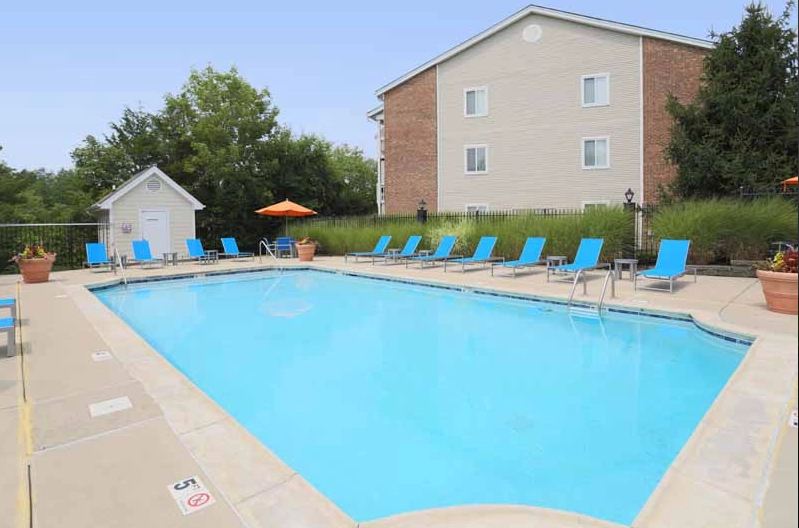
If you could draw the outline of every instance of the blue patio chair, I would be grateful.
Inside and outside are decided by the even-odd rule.
[[[449,263],[460,263],[462,266],[462,272],[465,272],[465,268],[467,264],[486,264],[496,260],[502,259],[502,257],[493,257],[491,256],[498,237],[492,236],[482,236],[474,252],[473,256],[448,259],[444,260],[444,272],[446,272],[448,262]]]
[[[541,259],[541,254],[546,241],[545,237],[529,237],[526,241],[518,260],[492,264],[491,271],[492,277],[494,273],[494,267],[498,266],[512,269],[513,276],[516,277],[516,269],[545,263],[546,259]]]
[[[648,289],[660,291],[666,291],[665,288],[641,286],[637,282],[639,277],[661,281],[668,281],[669,285],[668,292],[673,294],[673,288],[674,280],[686,274],[689,270],[686,269],[687,258],[690,244],[690,240],[676,240],[662,239],[660,245],[657,260],[654,268],[636,273],[634,280],[634,289]],[[697,279],[696,272],[696,268],[692,268],[695,283]]]
[[[16,318],[16,302],[14,297],[10,298],[0,299],[0,309],[7,308],[10,310],[10,315],[12,318]]]
[[[9,318],[0,318],[0,332],[6,333],[7,337],[7,347],[6,356],[11,357],[16,354],[15,331],[15,320],[14,316]]]
[[[293,257],[295,253],[295,247],[294,245],[296,241],[293,237],[278,237],[275,242],[275,247],[274,249],[276,256],[280,257],[280,256],[288,251],[289,257]]]
[[[575,274],[580,271],[595,269],[599,267],[608,267],[608,264],[599,264],[598,262],[604,239],[593,239],[587,238],[581,240],[574,262],[571,264],[560,265],[547,268],[547,281],[549,281],[550,274],[556,273]]]
[[[146,265],[164,266],[164,262],[163,259],[153,258],[151,252],[148,240],[137,240],[132,242],[133,252],[134,256],[133,257],[132,262],[138,263],[143,267]]]
[[[445,260],[451,258],[450,255],[457,239],[457,236],[444,236],[438,246],[435,252],[431,255],[423,255],[412,257],[406,260],[406,269],[410,261],[417,261],[420,263],[420,267],[424,267],[425,262],[433,262]]]
[[[417,255],[417,248],[423,236],[414,235],[409,237],[403,249],[399,252],[395,253],[389,252],[382,255],[384,259],[384,264],[388,264],[391,261],[396,262],[400,260],[404,260]],[[374,261],[375,257],[373,257],[373,265]]]
[[[237,244],[236,239],[232,237],[226,238],[220,238],[223,246],[223,252],[219,255],[232,258],[237,259],[249,257],[254,261],[254,252],[243,252],[239,251]]]
[[[391,235],[382,235],[372,251],[360,252],[351,252],[345,254],[345,263],[348,256],[354,256],[357,263],[359,257],[370,257],[381,256],[385,253],[389,243],[391,239]]]
[[[190,260],[191,259],[196,259],[201,264],[215,262],[218,256],[218,252],[214,250],[205,251],[199,239],[186,239],[186,243]]]
[[[87,259],[86,263],[89,268],[108,266],[110,271],[114,264],[108,257],[108,251],[105,243],[87,243],[85,246]]]

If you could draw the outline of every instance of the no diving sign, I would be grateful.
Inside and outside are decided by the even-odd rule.
[[[173,497],[177,503],[183,515],[187,515],[202,509],[215,503],[215,500],[208,490],[197,476],[178,481],[168,487]]]

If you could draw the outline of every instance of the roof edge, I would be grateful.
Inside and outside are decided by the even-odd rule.
[[[531,4],[481,32],[377,89],[374,94],[378,97],[422,72],[447,60],[495,34],[528,15],[535,14],[633,35],[654,38],[707,49],[711,49],[716,45],[711,41],[643,27],[603,19]]]
[[[366,117],[369,119],[374,120],[375,117],[380,114],[384,112],[384,105],[382,104],[370,110],[366,113]]]
[[[134,175],[119,188],[107,195],[99,201],[89,207],[89,210],[93,212],[99,210],[109,210],[113,203],[139,185],[142,181],[151,176],[157,175],[191,204],[194,210],[201,210],[206,207],[181,186],[156,166],[155,165]]]

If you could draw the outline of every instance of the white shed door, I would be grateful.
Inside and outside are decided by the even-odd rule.
[[[149,241],[150,249],[153,257],[160,258],[164,252],[170,252],[170,235],[168,213],[165,211],[148,211],[140,212],[140,222],[142,239]]]

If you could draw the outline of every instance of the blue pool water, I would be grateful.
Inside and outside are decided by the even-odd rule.
[[[281,458],[358,522],[414,510],[455,505],[488,503],[525,504],[573,511],[621,523],[630,524],[743,356],[747,346],[721,340],[685,322],[609,313],[602,321],[571,316],[556,305],[307,271],[277,277],[268,272],[149,283],[97,291],[96,295],[204,391]]]

